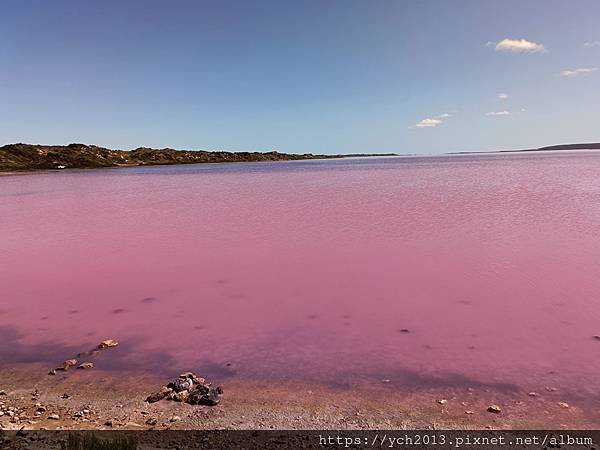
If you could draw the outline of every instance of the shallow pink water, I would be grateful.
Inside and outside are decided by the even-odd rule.
[[[506,389],[543,385],[562,386],[577,394],[600,394],[600,341],[592,337],[600,332],[600,153],[481,156],[161,167],[0,176],[0,361],[7,365],[25,361],[62,362],[73,351],[87,349],[103,339],[116,338],[123,344],[105,357],[106,367],[172,371],[191,369],[214,376],[302,378],[340,384],[359,379],[389,379],[397,386],[485,384]]]

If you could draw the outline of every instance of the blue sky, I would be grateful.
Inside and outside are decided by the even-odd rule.
[[[600,4],[599,0],[409,1],[353,1],[349,0],[297,1],[38,1],[3,1],[0,12],[0,144],[15,142],[62,144],[80,142],[125,149],[141,146],[233,150],[272,150],[321,153],[387,152],[431,154],[452,151],[534,147],[558,143],[600,141],[600,69]]]

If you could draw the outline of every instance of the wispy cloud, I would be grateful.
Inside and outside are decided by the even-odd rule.
[[[423,119],[416,124],[409,128],[435,128],[443,123],[443,119],[451,117],[451,113],[444,113],[437,116]]]
[[[598,68],[578,68],[576,69],[570,70],[566,70],[561,73],[562,78],[563,77],[575,77],[581,75],[588,74],[594,72],[598,70]]]
[[[543,45],[524,39],[510,39],[506,38],[498,42],[489,42],[485,45],[489,47],[494,47],[496,52],[528,53],[547,53],[548,51]]]
[[[503,100],[508,99],[509,95],[506,93],[499,93],[498,96],[499,99]]]
[[[600,47],[600,41],[587,41],[589,42],[585,42],[583,45],[584,48],[589,48]]]
[[[485,113],[487,114],[484,115],[492,117],[497,116],[507,116],[511,114],[509,111],[505,110],[502,111],[492,112]]]

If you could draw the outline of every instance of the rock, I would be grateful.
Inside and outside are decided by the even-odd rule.
[[[158,422],[156,418],[150,418],[145,421],[146,424],[151,426],[155,426]]]
[[[149,403],[154,403],[159,401],[165,398],[171,392],[170,390],[167,392],[160,392],[152,394],[151,395],[147,397],[145,401]]]
[[[36,411],[41,413],[46,412],[46,407],[45,407],[41,405],[38,406],[36,405],[37,406]]]
[[[187,399],[189,395],[189,391],[185,390],[183,391],[171,393],[171,399],[180,402],[185,402]]]
[[[410,330],[406,328],[403,328],[399,330],[401,331],[399,332],[404,333],[410,333]]]
[[[600,335],[594,335],[593,338],[597,340],[600,340]]]
[[[80,369],[90,369],[94,367],[94,364],[91,362],[84,362],[77,367]]]
[[[110,420],[108,420],[104,422],[104,426],[113,427],[113,422]]]
[[[217,405],[220,401],[219,395],[216,389],[209,386],[199,385],[189,394],[189,396],[186,403],[193,404],[211,406]]]
[[[568,404],[564,402],[558,402],[557,404],[562,407],[564,408],[568,408],[570,407],[569,404]]]
[[[7,394],[5,390],[0,390],[0,396],[6,396]]]
[[[445,399],[441,399],[437,401],[439,404],[443,405],[447,403],[447,400]]]
[[[48,417],[48,419],[53,420],[59,420],[60,418],[58,414],[50,414]]]
[[[495,413],[497,414],[501,412],[501,410],[500,406],[494,404],[494,405],[489,406],[487,410],[488,412]]]
[[[545,387],[545,390],[549,392],[556,392],[557,390],[557,388],[553,387]]]
[[[53,369],[49,371],[48,374],[49,375],[56,375],[56,371],[57,370]]]
[[[64,393],[59,397],[63,399],[67,399],[71,398],[71,395],[67,394],[68,393]]]
[[[528,396],[533,397],[538,397],[539,395],[538,393],[534,392],[530,392],[529,391]]]
[[[112,339],[108,339],[101,342],[100,343],[98,346],[99,349],[103,349],[115,347],[119,345],[118,341]]]
[[[170,418],[169,421],[172,422],[180,421],[182,419],[178,416],[174,416]]]
[[[69,359],[65,361],[64,361],[62,369],[63,370],[65,371],[69,369],[69,367],[76,365],[78,361],[75,359]]]
[[[470,415],[474,414],[474,411],[468,410],[464,412],[466,413],[464,414]]]
[[[390,380],[388,379],[381,379],[381,382],[384,383],[390,383]]]
[[[172,389],[173,391],[177,392],[186,391],[191,389],[194,383],[193,382],[190,378],[178,378],[172,382],[167,385],[167,387]]]

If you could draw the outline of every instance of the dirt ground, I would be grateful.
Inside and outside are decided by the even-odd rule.
[[[107,372],[95,369],[85,370],[72,370],[54,375],[47,375],[47,368],[36,365],[21,365],[17,368],[0,369],[0,430],[79,429],[107,430],[122,429],[195,430],[218,429],[246,430],[251,429],[337,429],[341,430],[396,429],[600,429],[600,404],[595,399],[566,402],[559,390],[541,387],[538,391],[502,393],[480,388],[401,390],[384,380],[338,388],[295,381],[252,380],[232,379],[214,382],[223,385],[224,393],[218,406],[197,406],[165,400],[150,404],[144,399],[170,380],[148,375]],[[487,411],[493,405],[498,405],[500,412]]]

